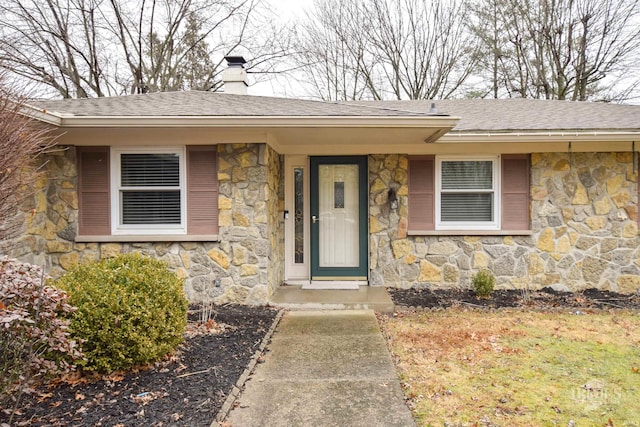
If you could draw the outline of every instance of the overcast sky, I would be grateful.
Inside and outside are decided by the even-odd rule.
[[[267,3],[271,3],[276,8],[289,17],[294,17],[302,12],[305,8],[309,7],[313,4],[313,0],[267,0]]]

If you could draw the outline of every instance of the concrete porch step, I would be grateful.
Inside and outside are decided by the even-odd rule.
[[[284,285],[279,287],[270,300],[270,305],[280,308],[295,310],[339,310],[370,309],[381,312],[394,312],[394,304],[385,287],[360,286],[357,290],[334,290],[302,289],[302,286],[296,285]]]

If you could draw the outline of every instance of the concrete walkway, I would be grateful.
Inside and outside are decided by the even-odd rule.
[[[302,289],[303,286],[285,285],[278,288],[270,301],[270,305],[291,310],[320,310],[371,309],[376,311],[389,313],[394,311],[394,305],[392,300],[385,287],[361,286],[356,290],[324,290]]]
[[[341,310],[337,311],[303,311],[286,313],[277,328],[264,359],[264,363],[258,364],[226,421],[227,425],[235,427],[280,426],[331,427],[368,426],[401,427],[416,426],[405,403],[394,366],[372,310]]]

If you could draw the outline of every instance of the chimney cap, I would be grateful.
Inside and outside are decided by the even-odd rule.
[[[248,62],[243,58],[243,56],[225,56],[224,58],[227,62],[228,66],[237,66],[241,67]]]

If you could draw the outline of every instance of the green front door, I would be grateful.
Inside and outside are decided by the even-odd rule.
[[[311,280],[366,280],[368,271],[367,182],[367,157],[359,156],[346,156],[342,157],[310,157],[310,184],[311,242]]]

